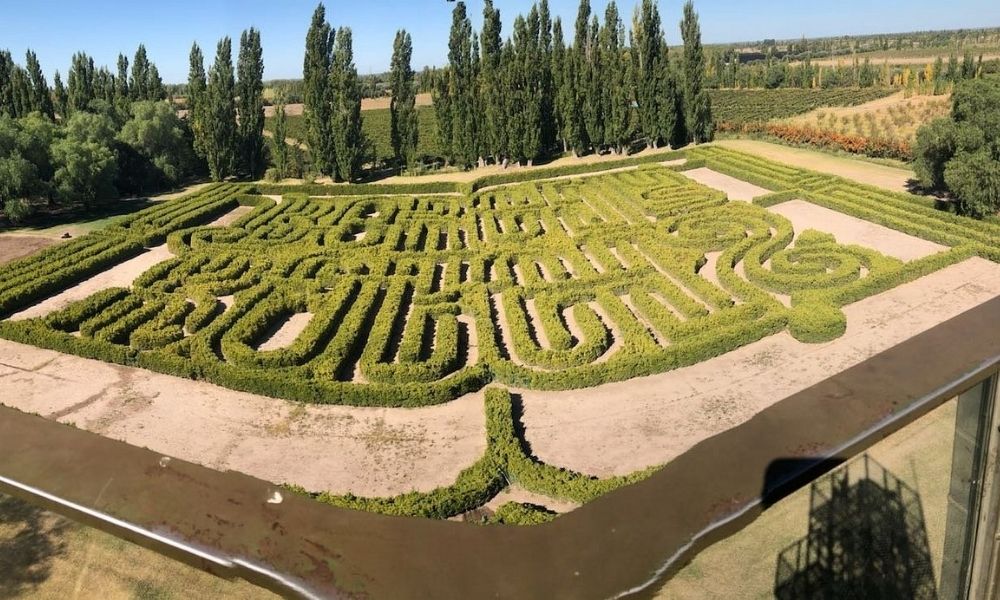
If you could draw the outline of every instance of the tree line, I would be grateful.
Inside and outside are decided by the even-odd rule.
[[[816,65],[808,54],[802,60],[780,59],[769,52],[761,59],[745,62],[741,60],[742,53],[734,48],[730,50],[710,52],[706,67],[705,80],[707,87],[728,89],[739,88],[803,88],[808,89],[854,87],[889,87],[905,89],[914,92],[940,94],[950,91],[954,85],[962,81],[981,77],[992,69],[1000,69],[998,65],[983,61],[983,54],[975,58],[971,51],[966,51],[961,59],[953,53],[946,62],[942,56],[920,68],[909,65],[890,65],[886,59],[880,65],[869,58],[847,57],[837,65]]]
[[[396,33],[389,77],[392,99],[390,104],[393,152],[398,163],[413,166],[418,139],[415,98],[418,89],[431,89],[439,139],[445,163],[464,168],[490,163],[531,162],[568,151],[578,155],[590,152],[627,153],[636,142],[653,147],[711,140],[714,132],[710,101],[704,85],[705,60],[698,18],[690,1],[685,5],[680,27],[684,48],[680,57],[672,61],[656,2],[643,0],[636,10],[628,37],[615,1],[609,3],[602,18],[592,12],[589,0],[581,0],[571,42],[565,40],[561,18],[552,19],[547,0],[540,1],[514,20],[511,34],[504,39],[499,9],[489,0],[485,2],[481,31],[475,32],[463,1],[455,4],[449,36],[447,66],[434,72],[425,69],[418,78],[411,66],[412,40],[404,29]],[[308,141],[314,170],[345,181],[355,177],[369,145],[361,134],[356,72],[350,54],[350,29],[333,30],[326,21],[325,6],[318,5],[307,35],[303,95]]]

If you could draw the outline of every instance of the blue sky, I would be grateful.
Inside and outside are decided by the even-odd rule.
[[[300,77],[305,34],[316,0],[179,0],[146,2],[113,0],[32,0],[5,3],[0,29],[0,48],[8,48],[22,65],[25,48],[34,48],[49,78],[57,68],[64,76],[73,51],[85,50],[99,63],[113,67],[119,51],[131,57],[138,43],[143,42],[167,83],[186,81],[188,52],[193,41],[200,43],[210,64],[218,38],[229,34],[236,42],[242,30],[253,25],[262,31],[267,78]],[[707,43],[901,31],[1000,26],[1000,0],[952,0],[944,8],[939,0],[828,0],[822,3],[799,0],[742,1],[728,0],[696,0],[704,38]],[[388,68],[395,29],[405,27],[414,37],[414,68],[445,63],[452,4],[443,0],[328,0],[328,19],[335,27],[350,26],[354,33],[355,55],[359,73],[380,72]],[[659,1],[669,43],[677,43],[682,0]],[[572,26],[579,0],[549,0],[553,14],[562,16],[567,37],[572,37]],[[503,17],[505,36],[515,15],[528,10],[532,0],[494,0]],[[466,2],[476,30],[481,24],[482,0]],[[618,0],[619,8],[628,24],[636,0]],[[603,15],[605,0],[592,0],[593,9]]]

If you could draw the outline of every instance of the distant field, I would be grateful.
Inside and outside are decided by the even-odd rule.
[[[915,140],[918,128],[936,118],[947,116],[951,107],[950,95],[905,97],[901,92],[884,98],[856,106],[822,108],[788,119],[789,123],[813,127],[817,129],[833,131],[840,134],[873,138],[887,138],[912,144]]]
[[[390,133],[390,111],[386,108],[362,111],[363,131],[374,144],[377,159],[384,159],[392,157]],[[432,106],[418,106],[417,110],[419,127],[418,153],[427,156],[436,156],[440,154],[436,127],[434,110]],[[287,137],[304,143],[306,138],[304,117],[300,116],[287,116],[286,127]],[[274,123],[273,116],[265,119],[265,130],[273,132]]]
[[[808,112],[821,107],[851,106],[873,101],[891,94],[893,90],[873,88],[859,89],[848,88],[818,89],[781,88],[769,90],[710,90],[713,114],[717,123],[735,124],[783,119]]]

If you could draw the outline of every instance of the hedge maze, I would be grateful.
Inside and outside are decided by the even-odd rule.
[[[462,191],[442,185],[411,188],[215,185],[196,194],[144,210],[101,231],[5,267],[0,276],[0,316],[5,317],[163,242],[174,256],[143,273],[131,288],[108,288],[41,318],[0,322],[0,337],[90,357],[213,382],[234,389],[305,402],[404,407],[444,402],[493,383],[516,388],[570,389],[653,374],[696,363],[784,330],[802,342],[824,342],[840,336],[847,325],[840,307],[975,255],[1000,262],[1000,224],[967,220],[938,210],[921,199],[789,167],[715,146],[688,150],[685,165],[668,168],[655,163],[589,177],[540,180]],[[322,496],[331,503],[397,513],[447,517],[480,505],[499,490],[499,474],[543,493],[585,501],[628,479],[597,480],[537,463],[513,432],[509,398],[493,387],[488,392],[489,450],[453,487],[389,500]],[[865,247],[840,244],[830,235],[814,231],[794,232],[790,222],[766,207],[796,197],[950,247],[943,252],[905,263]],[[679,170],[705,166],[774,191],[749,203],[728,201],[725,195],[688,180]],[[295,314],[307,323],[287,345],[265,350],[260,345]],[[205,225],[241,205],[254,208],[226,228]],[[505,510],[508,519],[546,520],[546,516],[523,507]]]

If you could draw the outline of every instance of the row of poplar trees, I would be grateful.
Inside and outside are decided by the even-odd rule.
[[[709,96],[703,86],[705,63],[698,18],[690,1],[685,4],[680,28],[684,46],[680,60],[671,60],[656,1],[643,0],[634,13],[628,44],[622,19],[614,1],[608,3],[603,20],[592,14],[589,0],[580,1],[572,45],[565,43],[561,19],[551,19],[547,0],[533,5],[527,16],[520,15],[514,20],[512,36],[502,40],[500,13],[491,0],[485,0],[482,31],[476,35],[462,1],[455,6],[449,38],[448,67],[437,75],[432,90],[441,147],[447,162],[466,168],[491,161],[501,164],[532,160],[571,150],[577,155],[590,152],[624,153],[637,141],[652,147],[668,144],[676,146],[712,140],[714,128]]]
[[[194,150],[207,164],[211,178],[217,182],[231,176],[242,176],[256,179],[262,176],[267,166],[266,147],[264,141],[263,73],[264,69],[260,32],[253,28],[242,32],[235,74],[232,58],[232,43],[228,36],[218,41],[214,63],[206,74],[203,54],[197,43],[193,44],[189,58],[188,97],[189,120],[194,138]]]
[[[103,102],[123,115],[127,115],[132,102],[164,99],[166,95],[157,67],[149,60],[144,46],[140,45],[135,53],[130,72],[128,58],[120,53],[117,60],[117,74],[104,67],[96,68],[93,58],[82,52],[73,55],[66,85],[58,71],[54,75],[53,86],[50,90],[35,53],[29,49],[26,53],[25,67],[15,64],[9,51],[0,51],[0,113],[15,118],[22,118],[35,111],[54,121],[57,115],[64,119],[76,111],[93,111],[96,107],[95,102]]]
[[[303,73],[303,98],[307,140],[314,170],[340,181],[351,181],[358,178],[371,146],[362,133],[361,104],[362,89],[353,57],[351,28],[344,27],[334,30],[327,21],[324,4],[319,4],[313,15],[306,39]]]

